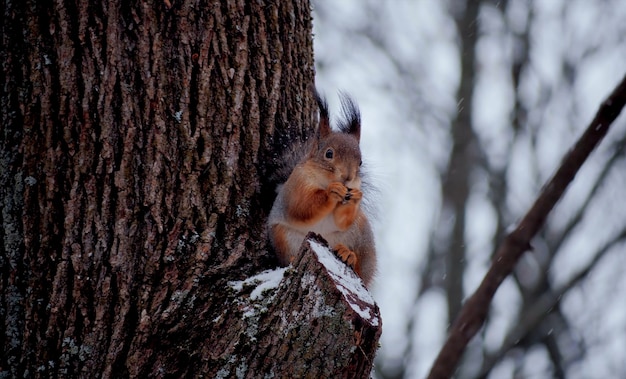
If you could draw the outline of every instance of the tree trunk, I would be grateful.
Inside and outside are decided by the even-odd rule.
[[[2,3],[2,63],[0,169],[1,236],[0,265],[0,322],[4,327],[0,376],[19,377],[231,377],[253,377],[270,371],[272,356],[265,354],[245,312],[250,299],[232,288],[233,283],[277,264],[268,247],[264,224],[273,199],[275,183],[269,180],[287,141],[304,134],[313,124],[315,109],[312,96],[313,68],[310,6],[306,0],[270,3],[223,1],[103,2],[31,1]],[[337,321],[353,327],[354,318],[319,314],[293,322],[320,323],[310,334],[313,345],[339,329],[326,326]],[[371,340],[366,344],[354,338],[336,337],[337,351],[358,350],[362,360],[372,362],[379,331],[366,334]],[[292,361],[305,360],[315,349],[304,347],[281,352]],[[275,316],[290,310],[301,299],[281,300],[282,308],[268,311]],[[267,316],[257,330],[269,330],[281,319]],[[323,286],[323,294],[305,299],[327,299],[333,290]],[[336,356],[316,356],[317,360],[339,362]],[[371,368],[349,363],[368,375]],[[302,283],[314,292],[318,281]],[[302,325],[292,325],[294,339]],[[275,370],[285,369],[281,362],[275,362]],[[305,290],[300,287],[291,289],[297,294]]]

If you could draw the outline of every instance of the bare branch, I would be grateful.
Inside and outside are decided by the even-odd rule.
[[[594,185],[587,195],[583,203],[579,208],[577,212],[574,216],[568,223],[554,243],[550,243],[551,251],[557,251],[570,234],[583,218],[589,205],[604,183],[615,164],[621,161],[624,156],[624,146],[626,143],[626,136],[615,143],[615,150],[608,161],[605,164],[602,170],[598,176]]]
[[[543,294],[524,310],[522,314],[518,317],[518,322],[515,328],[511,330],[498,351],[486,357],[481,376],[485,376],[507,352],[515,346],[516,342],[525,337],[529,332],[537,327],[550,313],[550,309],[554,309],[561,300],[563,296],[582,281],[597,265],[606,254],[619,243],[623,242],[626,238],[626,228],[614,238],[603,245],[596,253],[594,257],[585,268],[580,271],[557,289],[553,291],[549,291]]]
[[[434,363],[429,374],[428,378],[447,378],[451,377],[468,343],[483,325],[492,299],[497,289],[505,278],[511,273],[515,265],[523,253],[531,248],[530,241],[543,225],[548,215],[562,195],[592,151],[606,134],[610,126],[620,113],[626,103],[626,76],[602,105],[593,120],[574,146],[565,156],[560,167],[545,186],[531,208],[514,231],[507,235],[497,251],[490,267],[479,287],[464,305],[459,316],[455,322],[446,341]]]

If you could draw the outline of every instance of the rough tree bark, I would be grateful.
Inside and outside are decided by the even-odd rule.
[[[265,3],[234,1],[172,1],[139,3],[119,1],[74,2],[67,0],[45,2],[32,0],[0,4],[2,15],[1,63],[0,218],[0,323],[5,331],[1,336],[0,377],[253,377],[287,372],[297,360],[328,365],[320,372],[369,374],[381,325],[366,334],[356,318],[329,311],[298,321],[316,324],[305,338],[297,332],[303,325],[293,324],[289,343],[279,350],[261,346],[273,324],[251,325],[249,298],[233,288],[233,284],[276,263],[267,247],[263,223],[271,206],[275,184],[268,179],[287,140],[304,135],[316,116],[312,95],[313,67],[310,6],[307,0]],[[282,284],[275,290],[286,296],[309,290],[321,304],[337,304],[337,287],[318,287],[319,281],[307,281],[295,287]],[[315,341],[326,341],[336,334],[334,351],[326,351]],[[265,311],[278,315],[294,306],[282,300],[283,307]],[[346,360],[330,354],[350,355]],[[307,266],[293,268],[297,274]]]

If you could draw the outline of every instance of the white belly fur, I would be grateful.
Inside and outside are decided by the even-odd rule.
[[[298,252],[307,233],[312,232],[319,234],[325,239],[327,240],[332,249],[337,242],[337,234],[340,230],[335,223],[333,215],[329,214],[312,227],[305,229],[302,228],[294,229],[287,227],[288,231],[286,237],[291,251],[295,254]]]

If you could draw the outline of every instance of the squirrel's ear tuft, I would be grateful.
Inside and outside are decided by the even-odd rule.
[[[341,132],[350,134],[354,136],[358,141],[360,140],[361,124],[360,112],[358,107],[354,100],[350,96],[343,92],[339,92],[341,103],[343,119],[339,125]]]
[[[315,96],[319,109],[319,114],[318,137],[324,138],[331,134],[332,130],[330,126],[328,105],[324,97],[323,97],[315,90]]]

